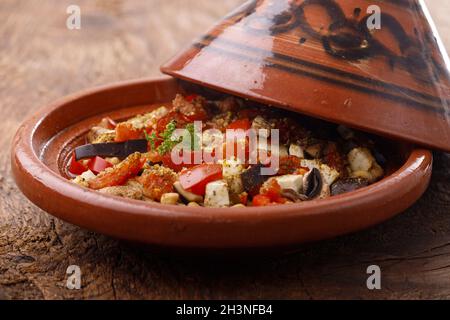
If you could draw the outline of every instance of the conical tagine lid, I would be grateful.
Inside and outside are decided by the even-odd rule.
[[[385,1],[351,0],[258,0],[248,2],[226,17],[195,43],[163,66],[162,71],[175,77],[206,86],[214,89],[271,105],[289,109],[315,117],[392,137],[399,138],[433,148],[450,151],[450,81],[448,57],[439,39],[423,2],[418,0],[393,0]]]

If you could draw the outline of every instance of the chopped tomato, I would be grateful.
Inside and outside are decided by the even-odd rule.
[[[283,197],[278,197],[275,202],[276,203],[280,204],[284,204],[289,200]]]
[[[245,139],[248,141],[247,131],[251,128],[251,123],[248,118],[244,119],[237,120],[233,122],[226,127],[226,130],[233,130],[234,136],[237,139]],[[229,139],[233,139],[230,136]]]
[[[246,131],[250,129],[252,124],[248,118],[243,118],[245,119],[240,119],[235,121],[228,125],[226,129],[234,130],[238,130],[238,129]]]
[[[222,179],[222,165],[218,164],[202,164],[185,170],[180,173],[179,178],[181,184],[183,188],[193,193],[200,195],[204,195],[205,193],[206,185],[210,182]]]
[[[91,159],[88,163],[88,167],[94,174],[98,174],[103,171],[107,168],[112,167],[113,165],[107,161],[102,158],[98,156],[96,157]]]
[[[178,128],[182,128],[187,124],[191,122],[189,118],[184,115],[180,112],[175,110],[172,110],[166,115],[158,120],[157,123],[156,128],[157,132],[161,133],[165,131],[167,126],[171,121],[175,121],[176,123],[176,127]]]
[[[271,202],[276,203],[284,203],[288,200],[281,196],[281,187],[275,179],[272,179],[262,186],[260,190],[260,194],[265,196],[269,198]]]
[[[274,179],[270,179],[260,190],[260,194],[264,195],[270,198],[271,201],[275,202],[280,196],[281,188],[277,181]]]
[[[143,186],[144,195],[153,200],[160,201],[162,194],[173,192],[173,185],[176,181],[176,174],[172,171],[168,169],[155,169],[151,169],[145,170],[142,176],[137,179]]]
[[[189,95],[185,97],[186,101],[191,102],[195,100],[198,96],[197,94],[193,94]]]
[[[295,156],[289,156],[281,157],[279,160],[279,166],[278,175],[283,175],[290,174],[294,173],[297,169],[301,168],[301,159]]]
[[[143,136],[143,131],[137,129],[133,127],[131,123],[127,123],[125,122],[123,123],[119,123],[115,129],[116,133],[115,141],[118,142],[122,142],[130,140],[141,139]]]
[[[252,202],[253,206],[259,207],[260,206],[267,206],[271,204],[271,201],[269,197],[264,195],[259,194],[254,197]]]
[[[239,194],[239,202],[242,204],[246,205],[248,201],[248,193],[246,192],[242,192],[244,193]]]
[[[184,161],[180,164],[175,164],[173,160],[172,159],[172,153],[166,153],[166,154],[162,156],[162,161],[163,165],[175,171],[175,172],[179,172],[184,168],[190,168],[198,164],[195,160],[196,160],[196,155],[198,159],[202,159],[202,151],[186,151],[184,152],[186,153],[180,153],[180,157],[185,155],[186,154],[189,161]]]
[[[128,179],[136,176],[143,167],[143,159],[139,153],[134,153],[126,159],[114,167],[110,170],[102,172],[95,178],[89,181],[89,188],[97,190],[107,187],[117,186],[126,183]]]
[[[80,175],[87,171],[88,169],[89,168],[79,161],[76,160],[75,152],[73,152],[69,166],[69,172],[72,174],[76,175]]]

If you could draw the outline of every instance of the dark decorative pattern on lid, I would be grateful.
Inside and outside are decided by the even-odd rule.
[[[448,57],[439,45],[438,38],[433,32],[422,6],[415,0],[393,0],[374,3],[368,0],[256,0],[248,2],[229,15],[191,48],[177,56],[162,68],[163,72],[191,81],[259,101],[276,105],[332,121],[450,151],[450,78],[447,65]],[[371,16],[366,9],[375,3],[381,10],[381,30],[370,30],[367,23]]]

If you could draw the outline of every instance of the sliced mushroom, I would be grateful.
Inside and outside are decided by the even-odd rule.
[[[179,194],[188,202],[192,202],[201,203],[203,202],[203,197],[200,197],[202,196],[190,192],[184,189],[181,185],[179,181],[178,181],[174,183],[174,187]]]
[[[317,197],[321,192],[323,184],[322,177],[320,172],[317,168],[313,168],[305,177],[306,181],[306,184],[304,188],[305,192],[303,193],[310,199]]]
[[[331,195],[337,195],[353,191],[369,185],[369,181],[367,179],[357,178],[349,178],[345,179],[339,180],[332,184],[331,189]]]
[[[307,201],[308,199],[309,198],[305,195],[299,193],[294,190],[290,189],[283,189],[280,193],[281,196],[294,202],[298,202]]]

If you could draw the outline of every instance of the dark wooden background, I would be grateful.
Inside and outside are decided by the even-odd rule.
[[[435,168],[430,188],[418,203],[398,217],[369,230],[327,241],[303,246],[297,254],[278,258],[233,262],[216,262],[200,259],[182,260],[176,257],[158,256],[68,224],[52,217],[31,204],[18,190],[11,178],[9,160],[10,141],[20,123],[38,107],[67,94],[84,88],[121,80],[158,75],[160,64],[242,0],[134,0],[67,0],[0,0],[0,7],[0,181],[0,299],[38,299],[83,298],[89,299],[230,298],[332,298],[450,298],[450,154],[435,153]],[[429,0],[430,7],[446,44],[450,49],[450,24],[445,16],[450,12],[450,1]],[[77,3],[82,8],[82,30],[70,32],[65,26],[67,5]],[[382,273],[382,290],[370,292],[366,287],[366,267],[372,264],[380,265]],[[82,290],[66,289],[66,268],[72,264],[80,265],[82,273]]]

